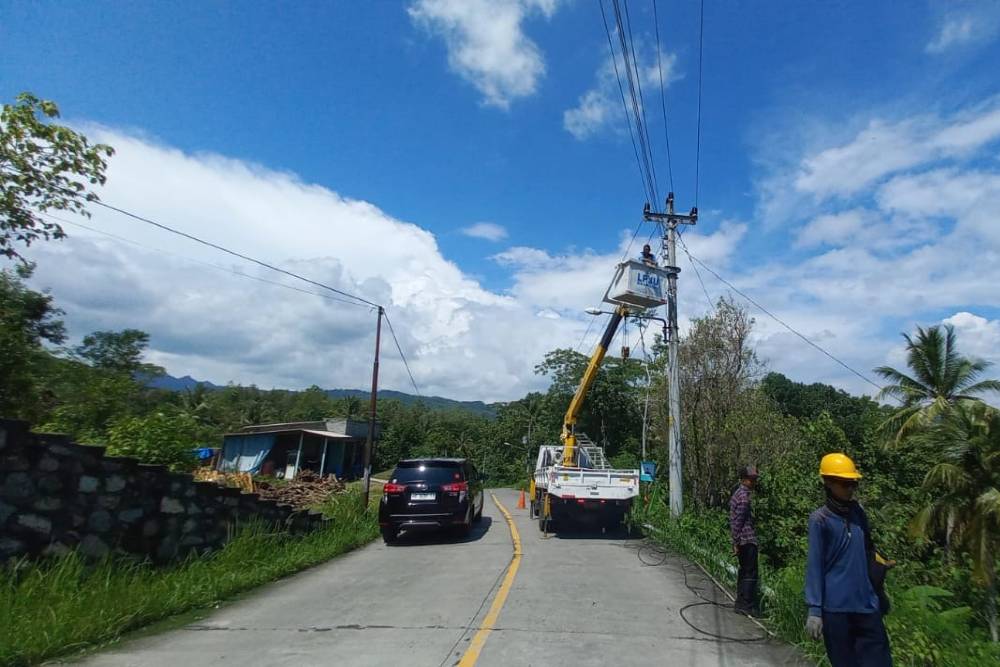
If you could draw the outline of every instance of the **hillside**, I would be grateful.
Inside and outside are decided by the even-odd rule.
[[[421,397],[403,392],[388,390],[379,390],[379,397],[383,399],[395,399],[408,406],[421,400],[428,408],[436,410],[463,410],[479,415],[493,418],[496,414],[494,405],[485,403],[481,401],[459,401],[437,396]],[[177,377],[166,374],[151,380],[147,383],[150,387],[172,391],[182,391],[193,388],[200,383],[210,390],[217,390],[225,387],[206,381],[200,381],[188,375]],[[324,390],[327,395],[332,398],[341,398],[349,396],[355,396],[368,401],[369,392],[365,390],[339,388]]]

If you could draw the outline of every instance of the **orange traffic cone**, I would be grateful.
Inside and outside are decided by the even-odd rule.
[[[519,498],[517,506],[518,509],[526,509],[525,497],[525,493],[523,489],[520,492]]]

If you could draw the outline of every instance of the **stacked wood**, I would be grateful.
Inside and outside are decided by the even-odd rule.
[[[255,484],[255,492],[263,499],[268,499],[292,505],[298,508],[309,508],[324,502],[333,494],[340,493],[345,490],[345,485],[333,475],[323,477],[310,470],[300,470],[294,479],[286,483],[271,483],[258,479]]]

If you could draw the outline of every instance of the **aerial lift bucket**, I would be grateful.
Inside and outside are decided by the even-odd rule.
[[[616,305],[626,305],[639,312],[648,308],[654,308],[666,304],[668,299],[667,284],[668,278],[672,275],[676,276],[681,270],[677,267],[666,266],[662,267],[649,265],[634,259],[620,263],[617,267],[615,275],[603,299],[604,302]]]

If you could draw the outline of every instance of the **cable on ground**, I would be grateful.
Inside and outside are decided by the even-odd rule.
[[[680,608],[677,613],[685,623],[693,630],[701,634],[723,641],[738,643],[753,643],[767,640],[771,636],[765,629],[760,636],[742,637],[736,637],[713,632],[703,629],[685,615],[686,610],[702,606],[712,606],[732,610],[735,605],[731,602],[720,602],[705,596],[702,589],[690,584],[689,577],[692,570],[701,570],[700,566],[694,563],[680,565],[685,587],[700,601],[690,603]],[[637,557],[644,566],[655,567],[666,565],[669,557],[669,551],[658,543],[647,538],[642,541],[637,551]]]

